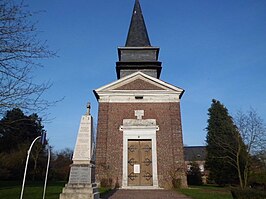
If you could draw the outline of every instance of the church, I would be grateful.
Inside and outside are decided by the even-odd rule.
[[[159,47],[155,47],[151,45],[141,8],[139,0],[136,0],[134,7],[125,47],[118,47],[118,60],[116,63],[116,68],[117,80],[112,82],[93,91],[99,103],[98,116],[98,121],[96,145],[96,182],[100,183],[108,181],[112,186],[129,189],[132,188],[172,188],[177,182],[183,187],[187,187],[186,174],[186,168],[184,158],[180,103],[184,90],[176,86],[170,84],[160,79],[162,64],[159,60]]]

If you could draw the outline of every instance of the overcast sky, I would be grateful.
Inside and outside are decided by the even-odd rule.
[[[140,0],[147,28],[152,45],[161,47],[159,59],[163,64],[161,79],[185,90],[181,103],[184,145],[204,145],[205,141],[207,121],[208,117],[207,113],[213,98],[221,101],[228,109],[232,117],[239,109],[245,111],[252,106],[266,122],[266,115],[266,4],[265,0],[164,0]],[[81,116],[86,112],[86,104],[89,100],[92,105],[92,114],[96,122],[98,108],[97,101],[93,94],[93,90],[116,80],[115,63],[117,59],[117,46],[124,46],[130,22],[134,0],[43,0],[25,0],[31,11],[46,10],[34,17],[38,22],[39,35],[41,39],[46,40],[52,50],[58,51],[58,58],[42,61],[45,67],[36,71],[36,81],[52,80],[54,86],[44,95],[48,99],[53,100],[65,97],[65,99],[49,110],[50,118],[55,118],[49,123],[45,123],[51,145],[58,150],[67,147],[73,149],[75,143]]]

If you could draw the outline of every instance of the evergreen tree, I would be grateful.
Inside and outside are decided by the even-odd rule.
[[[16,108],[6,112],[5,116],[0,120],[0,151],[3,152],[9,152],[13,150],[17,150],[21,144],[27,144],[31,142],[44,131],[41,121],[37,114],[33,114],[28,116],[26,116],[20,109]]]
[[[239,175],[237,166],[237,162],[236,151],[238,150],[239,142],[239,134],[235,125],[234,125],[232,117],[228,113],[228,111],[225,106],[218,101],[213,99],[212,104],[208,111],[209,119],[208,118],[207,135],[206,140],[207,144],[206,148],[207,150],[206,167],[210,172],[209,176],[209,180],[214,180],[218,185],[233,184],[238,183]]]
[[[20,179],[23,175],[27,151],[32,141],[44,131],[44,127],[42,126],[41,121],[37,114],[32,114],[28,116],[23,113],[20,109],[16,108],[6,112],[5,116],[0,120],[0,179]],[[33,179],[39,175],[44,171],[36,169],[41,167],[45,168],[46,162],[47,160],[44,148],[40,143],[36,143],[33,147],[29,164],[29,170],[31,170],[29,173]]]

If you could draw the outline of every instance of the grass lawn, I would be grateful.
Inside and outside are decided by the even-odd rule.
[[[0,198],[3,199],[18,199],[20,198],[21,186],[21,182],[10,182],[0,181]],[[43,190],[43,182],[33,182],[35,183],[30,182],[26,182],[23,198],[26,199],[35,199],[42,198]],[[59,199],[59,196],[65,183],[66,182],[48,182],[47,184],[46,195],[45,199]]]
[[[178,191],[182,193],[185,195],[189,196],[194,199],[232,199],[232,197],[229,188],[218,187],[214,186],[205,185],[203,186],[190,186],[189,188],[185,189],[181,189]]]
[[[181,189],[178,191],[194,199],[232,199],[231,194],[228,188],[224,188],[212,186],[193,186],[187,189]],[[0,199],[19,199],[20,197],[21,186],[21,182],[0,181]],[[35,199],[42,198],[43,190],[43,182],[27,182],[24,191],[24,199]],[[46,199],[59,199],[59,196],[62,191],[62,189],[66,182],[48,182],[47,186],[46,195]],[[111,190],[105,189],[100,189],[100,191],[103,195],[109,192]]]

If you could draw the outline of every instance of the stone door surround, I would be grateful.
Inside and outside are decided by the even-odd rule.
[[[137,188],[134,186],[129,186],[128,183],[128,141],[131,140],[151,140],[152,152],[152,179],[153,181],[151,188],[158,188],[158,183],[157,164],[157,160],[156,139],[156,133],[159,129],[158,125],[156,125],[156,119],[141,119],[144,115],[144,110],[135,110],[135,115],[138,119],[125,119],[123,120],[123,124],[124,125],[120,126],[120,129],[123,133],[123,169],[122,188]]]

